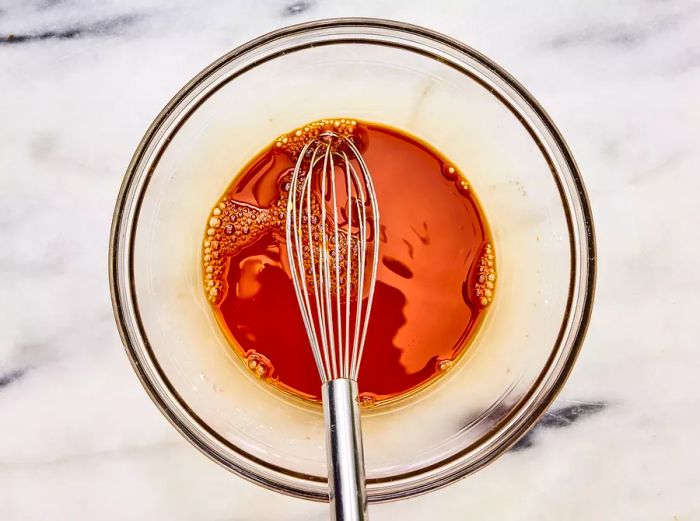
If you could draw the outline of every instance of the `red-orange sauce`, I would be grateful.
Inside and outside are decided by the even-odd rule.
[[[468,347],[495,293],[495,253],[486,219],[466,178],[435,150],[405,132],[377,124],[344,120],[324,120],[319,126],[341,121],[362,141],[362,154],[373,177],[381,216],[380,253],[375,295],[358,382],[362,405],[378,404],[413,392],[444,374]],[[214,313],[234,352],[256,376],[294,395],[314,401],[320,401],[320,380],[303,325],[288,267],[284,237],[287,181],[295,162],[293,143],[304,141],[300,131],[288,133],[289,145],[280,139],[254,157],[235,178],[209,216],[203,250],[204,286]]]

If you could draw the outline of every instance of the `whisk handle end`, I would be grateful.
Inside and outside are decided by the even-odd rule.
[[[326,429],[326,442],[329,471],[329,498],[331,506],[331,516],[334,521],[362,521],[367,519],[367,498],[366,494],[364,464],[357,385],[354,380],[342,378],[327,381],[322,388],[322,396]]]

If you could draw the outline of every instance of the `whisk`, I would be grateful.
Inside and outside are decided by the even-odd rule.
[[[303,320],[315,361],[321,378],[329,478],[329,495],[332,519],[346,521],[367,519],[367,504],[357,382],[374,292],[378,259],[379,219],[376,196],[368,168],[352,139],[327,130],[304,145],[298,159],[292,177],[287,210],[286,240],[292,277]]]

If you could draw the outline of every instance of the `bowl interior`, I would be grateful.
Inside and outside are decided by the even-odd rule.
[[[278,135],[317,118],[346,116],[402,128],[432,145],[464,172],[481,203],[493,232],[498,261],[498,292],[485,321],[468,352],[443,379],[411,399],[362,416],[369,495],[374,499],[419,491],[455,472],[464,474],[507,447],[542,408],[570,366],[582,325],[586,279],[587,224],[574,181],[573,164],[535,108],[506,79],[473,57],[436,40],[392,29],[346,27],[297,32],[259,44],[210,68],[175,99],[170,111],[159,119],[136,156],[121,198],[115,237],[115,289],[125,342],[150,392],[180,430],[217,461],[250,478],[286,492],[323,498],[326,472],[323,420],[320,410],[287,400],[251,376],[231,351],[214,318],[201,288],[200,247],[208,211],[243,165]],[[422,309],[404,309],[407,320],[441,320]],[[407,212],[406,219],[421,219]]]

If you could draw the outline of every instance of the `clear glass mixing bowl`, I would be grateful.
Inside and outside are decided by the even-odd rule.
[[[596,260],[591,215],[580,174],[559,132],[532,96],[500,67],[464,44],[423,28],[383,20],[339,19],[304,24],[277,31],[245,44],[208,67],[184,87],[160,113],[143,138],[126,173],[114,215],[110,254],[110,275],[115,316],[130,360],[148,393],[166,417],[193,444],[216,462],[248,479],[280,492],[320,500],[328,498],[321,410],[290,401],[253,378],[231,352],[212,315],[201,288],[200,247],[207,213],[241,166],[278,135],[313,119],[347,116],[402,128],[434,146],[466,173],[485,210],[493,232],[498,259],[498,292],[482,328],[464,358],[438,383],[409,400],[363,415],[369,499],[379,501],[405,497],[440,487],[477,470],[504,452],[535,423],[565,383],[581,345],[591,310]],[[426,313],[425,320],[440,320]]]

